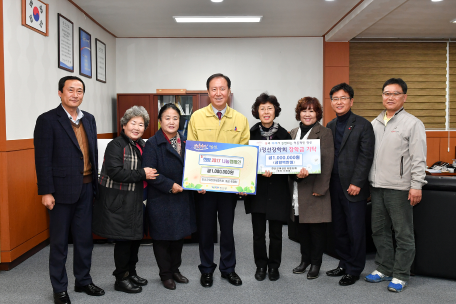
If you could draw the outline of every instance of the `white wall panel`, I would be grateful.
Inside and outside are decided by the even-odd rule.
[[[68,1],[56,0],[47,0],[49,7],[49,36],[45,37],[21,25],[21,0],[3,0],[4,17],[4,26],[5,94],[7,140],[11,140],[32,138],[36,119],[40,114],[58,106],[60,102],[58,95],[58,81],[62,76],[73,75],[82,78],[86,85],[86,91],[81,108],[93,114],[97,120],[98,133],[108,133],[115,132],[116,62],[116,39],[88,18]],[[57,37],[57,13],[60,13],[72,21],[74,25],[74,73],[68,72],[57,67],[58,56]],[[79,26],[92,35],[92,79],[87,78],[79,75],[79,56],[78,52],[79,44]],[[107,46],[107,84],[96,81],[95,60],[95,38],[102,40]]]
[[[275,120],[288,130],[298,125],[294,117],[294,109],[297,101],[303,96],[313,96],[322,101],[323,81],[323,38],[120,38],[116,42],[117,56],[117,93],[155,93],[157,89],[172,89],[203,90],[207,79],[210,75],[219,72],[228,75],[232,81],[232,91],[234,95],[234,108],[244,114],[252,125],[258,121],[251,116],[251,107],[257,96],[263,92],[276,95],[282,107],[282,114]]]

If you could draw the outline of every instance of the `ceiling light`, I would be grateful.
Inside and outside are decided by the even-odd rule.
[[[433,2],[439,2],[444,0],[430,0]]]
[[[223,0],[211,0],[211,2],[217,2],[215,3],[223,2]]]
[[[454,19],[449,22],[453,23],[456,23],[456,19]]]
[[[173,16],[176,22],[181,23],[217,23],[238,22],[260,22],[263,16]]]

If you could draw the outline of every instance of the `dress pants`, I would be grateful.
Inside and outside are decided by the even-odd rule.
[[[114,259],[116,268],[113,273],[117,280],[121,280],[125,277],[135,275],[137,275],[136,270],[136,265],[138,261],[138,254],[141,240],[127,240],[123,241],[116,241],[114,248]]]
[[[322,262],[322,257],[324,250],[326,242],[326,231],[327,223],[299,223],[299,216],[295,216],[295,220],[298,225],[298,239],[299,239],[302,258],[302,262],[303,261],[312,265],[321,266]]]
[[[237,202],[236,194],[229,193],[211,192],[208,191],[204,194],[197,194],[197,216],[199,244],[200,259],[201,263],[198,267],[202,273],[213,273],[217,265],[213,262],[214,258],[214,241],[217,231],[217,214],[218,216],[220,231],[220,261],[219,270],[223,273],[229,273],[234,272],[236,263],[235,248],[233,232],[233,228],[235,209]]]
[[[65,264],[67,259],[68,245],[68,240],[70,229],[72,233],[74,257],[73,258],[73,270],[76,286],[84,286],[92,283],[90,272],[93,246],[92,233],[91,229],[92,225],[92,208],[93,192],[92,183],[87,183],[82,186],[81,193],[79,199],[73,204],[63,204],[56,201],[53,209],[49,211],[50,217],[50,222],[49,226],[50,234],[50,244],[49,267],[51,283],[55,293],[67,291],[68,279]]]
[[[372,237],[377,250],[375,262],[378,265],[377,270],[384,274],[404,281],[408,281],[410,276],[410,269],[415,257],[415,244],[413,224],[413,207],[408,199],[408,191],[371,187],[372,211]],[[394,250],[393,243],[392,229],[394,228],[396,244],[396,250]]]
[[[162,281],[168,280],[173,278],[173,273],[179,273],[179,268],[182,262],[182,258],[181,258],[184,241],[184,238],[179,240],[153,240],[153,247],[154,253],[159,269],[159,275]]]
[[[281,263],[282,243],[282,227],[283,223],[279,221],[269,220],[269,259],[266,247],[266,214],[262,213],[252,213],[251,215],[253,232],[253,250],[255,262],[257,268],[279,268]]]
[[[345,195],[346,189],[342,188],[339,177],[331,177],[330,189],[332,209],[332,221],[334,230],[335,242],[335,251],[340,258],[339,267],[345,269],[348,274],[359,276],[365,267],[366,255],[366,235],[365,222],[367,201],[350,202]]]

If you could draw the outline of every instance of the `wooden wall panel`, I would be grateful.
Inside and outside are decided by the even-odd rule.
[[[429,167],[436,162],[440,160],[440,138],[431,138],[427,137],[427,154],[426,165]]]
[[[42,232],[48,229],[48,213],[41,203],[41,196],[37,196],[37,181],[35,172],[34,155],[34,149],[16,151],[7,153],[8,189],[8,195],[9,207],[8,214],[10,223],[9,227],[10,239],[10,250],[18,246]]]
[[[324,98],[323,105],[324,103],[323,110],[323,116],[324,126],[327,126],[325,125],[337,116],[331,106],[331,100],[328,96],[328,98]]]
[[[49,221],[48,213],[41,203],[41,197],[37,193],[37,185],[34,158],[33,139],[27,139],[23,140],[16,140],[6,141],[7,152],[0,152],[0,194],[0,263],[10,263],[44,241],[49,237],[48,225]],[[98,138],[109,139],[116,137],[116,133],[107,133],[103,134],[98,134]]]
[[[8,230],[9,220],[7,211],[8,205],[7,176],[7,170],[2,169],[7,167],[7,158],[5,152],[0,152],[0,212],[0,253],[2,252],[3,248],[9,247],[9,237]],[[0,264],[4,260],[0,255]]]
[[[447,139],[449,138],[441,138],[440,141],[440,156],[439,160],[444,161],[451,164],[452,163],[452,159],[456,159],[455,154],[456,138],[450,138],[450,140]],[[448,150],[448,146],[449,148],[449,153]]]
[[[324,59],[324,66],[341,67],[345,67],[349,66],[349,50],[347,42],[325,42]]]
[[[112,139],[116,137],[117,137],[117,133],[105,133],[101,134],[97,134],[97,138],[100,139]]]
[[[139,106],[143,106],[146,110],[150,111],[150,94],[117,94],[117,121],[116,119],[117,126],[117,134],[120,134],[121,131],[120,120],[123,116],[126,110],[130,108],[135,105]],[[144,133],[143,138],[148,138],[152,135],[151,128],[147,128]],[[151,116],[151,112],[149,115],[151,118],[151,122],[156,120]]]
[[[5,93],[4,69],[4,51],[3,28],[3,0],[0,0],[0,22],[1,26],[0,35],[0,152],[6,150],[6,126]]]
[[[428,154],[427,161],[427,165],[430,166],[437,161],[444,161],[452,164],[452,161],[455,157],[456,135],[456,131],[429,131],[426,132],[427,140],[427,148]],[[448,153],[448,146],[450,150]]]
[[[350,44],[347,42],[326,42],[325,40],[323,50],[324,54],[323,55],[323,102],[323,124],[325,125],[334,118],[337,116],[331,107],[331,102],[329,96],[330,91],[333,86],[343,82],[349,83],[349,48]]]
[[[323,103],[324,111],[324,121],[325,125],[334,118],[337,116],[331,107],[331,102],[329,96],[330,91],[334,85],[345,82],[349,84],[349,67],[324,67],[324,105]]]
[[[329,98],[329,93],[333,86],[343,82],[349,83],[349,71],[350,73],[349,67],[325,67],[324,70],[324,83],[325,91],[324,98]]]
[[[28,149],[32,149],[34,148],[33,139],[22,139],[20,140],[7,140],[6,143],[6,151],[15,151]]]

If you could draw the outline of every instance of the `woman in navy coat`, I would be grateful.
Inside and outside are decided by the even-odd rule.
[[[160,273],[160,277],[165,288],[173,290],[177,287],[175,283],[188,283],[188,279],[178,271],[181,264],[181,254],[185,237],[196,231],[196,223],[193,196],[192,191],[184,191],[181,185],[183,173],[186,137],[178,131],[180,116],[180,110],[173,104],[166,104],[160,110],[158,117],[162,128],[146,142],[143,155],[143,166],[155,168],[159,174],[155,180],[148,180],[148,198],[146,207],[149,223],[149,230],[153,243],[154,252]]]

